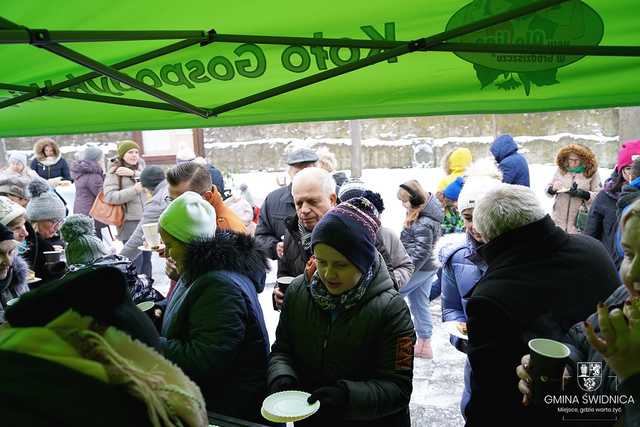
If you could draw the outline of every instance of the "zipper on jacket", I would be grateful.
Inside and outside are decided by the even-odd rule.
[[[331,315],[327,314],[326,315],[329,321],[328,325],[325,330],[325,332],[322,347],[322,356],[321,360],[322,364],[322,368],[323,372],[326,371],[326,353],[328,346],[328,340],[330,336],[332,327],[332,324],[335,319],[331,320]]]

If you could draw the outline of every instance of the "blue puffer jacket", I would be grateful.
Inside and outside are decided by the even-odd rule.
[[[442,268],[441,276],[442,296],[442,320],[463,322],[467,321],[466,310],[467,300],[465,296],[471,291],[487,269],[486,263],[477,255],[472,241],[468,236],[464,236],[464,240],[443,247],[439,255]],[[460,338],[451,335],[450,341],[457,349],[463,351],[463,344]]]
[[[530,186],[529,170],[527,161],[522,155],[518,153],[518,147],[511,135],[500,135],[493,143],[490,150],[496,161],[503,175],[502,182],[510,184],[514,184],[526,186]]]
[[[457,241],[445,246],[440,250],[439,257],[441,264],[440,279],[442,290],[442,322],[450,321],[467,322],[466,307],[468,300],[464,297],[471,292],[486,270],[488,266],[477,254],[472,240],[468,236],[461,233],[456,233]],[[471,367],[467,359],[464,370],[464,387],[460,405],[461,412],[464,416],[464,410],[471,397]],[[450,335],[450,342],[458,350],[466,353],[467,340]]]

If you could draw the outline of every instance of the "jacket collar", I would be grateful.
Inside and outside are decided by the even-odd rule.
[[[256,246],[254,238],[243,233],[237,233],[225,230],[218,230],[213,238],[200,240],[189,244],[187,250],[187,257],[189,261],[186,267],[185,276],[189,283],[208,272],[217,271],[229,271],[245,275],[252,280],[257,290],[261,292],[264,287],[264,281],[266,273],[269,269],[268,261]]]
[[[478,254],[490,265],[500,260],[501,261],[507,262],[515,256],[521,256],[524,254],[532,254],[546,252],[550,252],[563,243],[568,239],[568,235],[562,229],[558,228],[548,214],[545,217],[537,221],[506,233],[488,243],[478,247]]]
[[[291,183],[286,187],[287,191],[283,191],[283,193],[281,196],[280,201],[283,203],[287,203],[295,206],[295,203],[292,194],[292,185]]]

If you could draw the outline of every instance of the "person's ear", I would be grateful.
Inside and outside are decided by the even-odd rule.
[[[337,199],[337,195],[334,193],[335,194],[331,194],[330,198],[331,206],[336,206]]]

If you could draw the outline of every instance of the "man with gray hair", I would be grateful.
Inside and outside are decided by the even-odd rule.
[[[336,205],[337,197],[335,191],[336,185],[334,179],[326,170],[316,167],[309,167],[297,173],[294,177],[292,182],[291,191],[295,207],[295,214],[284,221],[285,226],[283,255],[278,259],[278,277],[288,276],[295,277],[303,273],[312,255],[311,242],[311,233],[314,227],[327,212]],[[284,293],[276,286],[274,292],[274,308],[279,309],[284,299]]]
[[[523,355],[529,353],[528,340],[539,337],[561,339],[574,324],[587,318],[599,301],[604,301],[620,283],[613,263],[601,243],[589,236],[568,234],[554,224],[553,220],[545,213],[532,190],[524,186],[499,184],[477,201],[473,217],[474,227],[486,243],[478,248],[478,253],[487,262],[487,271],[470,293],[467,308],[469,339],[467,352],[471,366],[471,398],[465,410],[467,426],[504,425],[539,425],[540,408],[528,408],[522,405],[515,368]]]
[[[267,257],[275,260],[283,256],[283,246],[282,236],[284,236],[286,231],[285,220],[295,214],[296,211],[292,195],[292,184],[287,185],[289,186],[278,188],[267,195],[261,208],[255,235],[257,245],[264,252]],[[318,160],[318,156],[313,150],[306,148],[300,148],[289,151],[286,161],[289,167],[288,172],[289,176],[293,179],[297,173],[309,167],[315,167]]]

